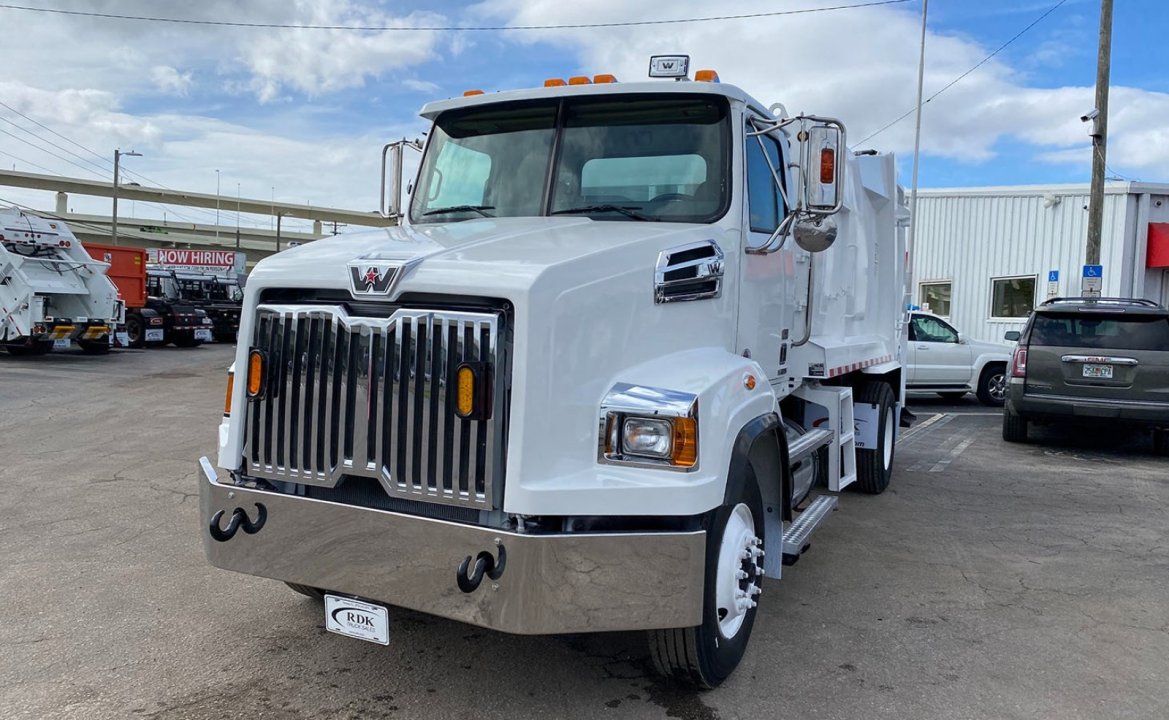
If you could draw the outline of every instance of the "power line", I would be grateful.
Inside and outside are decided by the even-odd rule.
[[[839,10],[901,4],[912,0],[872,0],[868,2],[817,8],[677,19],[544,25],[486,26],[407,26],[317,25],[204,20],[104,13],[0,4],[0,9],[14,10],[106,19],[169,23],[176,24],[247,28],[383,32],[405,32],[438,31],[455,32],[520,31],[605,28],[695,23],[796,15]]]
[[[0,153],[25,164],[39,169],[54,175],[55,172],[45,167],[27,160],[3,150],[0,150]]]
[[[40,141],[58,149],[66,153],[91,166],[95,166],[102,175],[107,171],[103,166],[99,165],[69,149],[62,146],[46,138],[41,137],[34,132],[21,126],[8,118],[0,117],[1,120],[24,132]]]
[[[101,174],[90,168],[82,165],[65,157],[60,156],[53,152],[37,145],[23,138],[0,128],[0,134],[7,135],[18,141],[52,156],[67,163],[87,172],[101,176]]]
[[[0,105],[19,116],[57,136],[58,137],[93,155],[112,167],[112,163],[105,157],[93,150],[79,143],[49,127],[2,101],[0,101]]]
[[[1060,0],[1058,2],[1000,46],[972,67],[960,75],[922,102],[922,107],[968,76],[993,58],[1050,15],[1067,2],[1067,0]],[[894,120],[859,141],[857,145],[864,143],[900,122],[911,115],[917,110],[917,105]]]

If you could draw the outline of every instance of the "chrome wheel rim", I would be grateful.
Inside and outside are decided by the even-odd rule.
[[[747,615],[757,604],[757,598],[761,591],[763,553],[762,542],[756,535],[753,515],[746,504],[740,503],[733,508],[726,522],[720,547],[716,572],[716,602],[719,630],[724,638],[731,639],[738,634]]]
[[[1006,386],[1006,378],[1005,373],[995,373],[988,378],[988,393],[993,400],[1000,401],[1005,398]]]
[[[888,469],[891,465],[893,454],[895,430],[894,427],[894,409],[890,407],[885,416],[885,420],[883,450],[884,468]]]

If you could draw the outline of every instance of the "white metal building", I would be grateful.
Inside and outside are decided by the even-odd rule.
[[[1089,188],[1088,184],[919,190],[917,205],[918,222],[913,253],[914,301],[945,317],[967,337],[984,340],[1002,340],[1005,331],[1020,329],[1030,309],[1050,296],[1080,296],[1086,246]],[[1102,296],[1146,297],[1169,306],[1169,185],[1132,182],[1110,182],[1106,185],[1101,246]]]

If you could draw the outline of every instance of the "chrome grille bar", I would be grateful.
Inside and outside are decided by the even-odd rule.
[[[350,316],[341,305],[260,305],[252,346],[267,353],[264,396],[248,403],[245,455],[248,473],[266,479],[335,488],[344,476],[374,477],[390,496],[489,509],[498,507],[498,479],[502,477],[506,358],[499,337],[502,314],[400,308],[387,318]],[[495,392],[489,420],[459,419],[454,410],[456,370],[464,362],[487,363],[494,371]]]

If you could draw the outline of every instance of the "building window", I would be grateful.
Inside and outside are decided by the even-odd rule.
[[[919,303],[923,309],[943,317],[949,317],[951,313],[951,300],[952,282],[947,281],[943,282],[924,282],[919,285]]]
[[[1026,318],[1035,307],[1036,276],[1027,276],[992,279],[992,297],[991,318],[1018,319]]]

